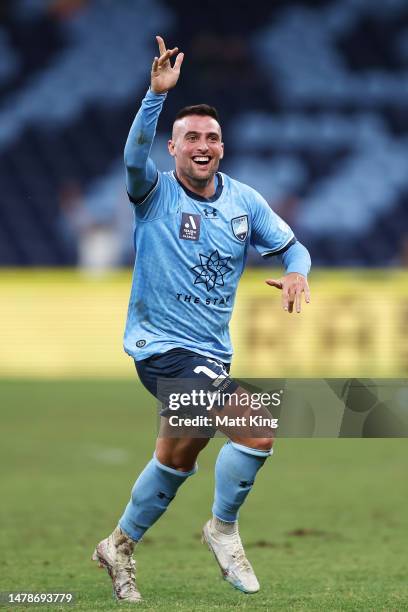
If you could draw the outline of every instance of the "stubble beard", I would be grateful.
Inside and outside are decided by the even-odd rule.
[[[213,179],[218,170],[219,164],[218,162],[215,167],[210,171],[207,177],[198,176],[192,173],[184,172],[182,174],[188,181],[192,186],[199,189],[203,189],[209,185]]]

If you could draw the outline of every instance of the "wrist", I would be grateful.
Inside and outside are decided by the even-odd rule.
[[[289,275],[290,274],[297,274],[307,279],[309,270],[307,266],[303,266],[298,264],[297,265],[289,266],[289,267],[285,272],[285,276]]]
[[[166,96],[168,91],[169,90],[163,91],[157,91],[153,89],[152,85],[150,85],[149,89],[149,93],[150,92],[156,96]]]

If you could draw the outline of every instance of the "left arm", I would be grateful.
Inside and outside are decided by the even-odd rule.
[[[307,280],[307,275],[310,270],[311,264],[311,260],[308,250],[300,243],[296,241],[284,252],[278,256],[281,260],[284,266],[286,275],[279,279],[267,279],[265,282],[269,285],[282,290],[282,308],[292,314],[295,305],[297,314],[301,311],[302,292],[304,294],[305,302],[310,303],[310,292]]]
[[[308,304],[310,300],[310,294],[307,279],[311,264],[310,256],[306,248],[297,241],[290,227],[271,209],[266,201],[257,192],[251,190],[252,197],[251,201],[252,207],[252,228],[251,243],[264,258],[274,256],[278,257],[283,264],[286,272],[285,276],[279,279],[267,279],[266,284],[282,290],[282,305],[285,310],[291,313],[295,304],[297,313],[301,311],[302,292]]]

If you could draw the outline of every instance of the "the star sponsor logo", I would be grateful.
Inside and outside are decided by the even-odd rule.
[[[190,294],[176,293],[176,299],[180,302],[182,302],[196,306],[197,305],[216,306],[228,306],[230,303],[230,295],[223,297],[209,297],[205,298]]]
[[[221,257],[217,249],[209,255],[199,254],[200,260],[200,264],[191,268],[195,276],[194,285],[205,284],[207,291],[210,291],[216,287],[224,287],[224,276],[233,270],[228,264],[231,256]]]

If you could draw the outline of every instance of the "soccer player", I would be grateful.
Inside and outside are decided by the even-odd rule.
[[[128,194],[134,210],[136,259],[124,341],[125,350],[134,360],[140,380],[159,399],[159,380],[192,380],[202,389],[243,392],[228,374],[232,351],[229,335],[229,324],[238,283],[244,268],[249,244],[253,245],[263,257],[278,256],[285,266],[285,275],[280,279],[268,279],[267,284],[282,290],[282,305],[287,312],[301,311],[302,293],[306,303],[310,300],[307,277],[310,267],[309,252],[297,241],[288,225],[273,212],[263,198],[253,189],[217,171],[224,154],[221,129],[216,109],[204,104],[183,108],[176,116],[168,149],[175,162],[175,171],[160,173],[149,156],[159,116],[168,91],[177,84],[183,59],[177,48],[166,50],[164,40],[158,36],[159,54],[153,61],[150,86],[131,128],[125,149]],[[132,602],[142,600],[135,581],[134,549],[145,533],[162,515],[182,484],[197,471],[196,460],[199,453],[209,441],[209,437],[159,435],[154,455],[135,482],[128,505],[112,534],[97,545],[93,558],[109,572],[117,599]],[[243,428],[221,428],[229,439],[220,451],[215,467],[215,492],[212,517],[203,527],[203,540],[214,554],[224,578],[236,588],[246,593],[259,591],[259,583],[243,549],[238,530],[238,512],[252,487],[258,471],[272,452],[273,435],[252,436]],[[170,420],[168,405],[163,411],[161,432],[166,431]],[[229,404],[217,407],[220,414],[232,409]]]

